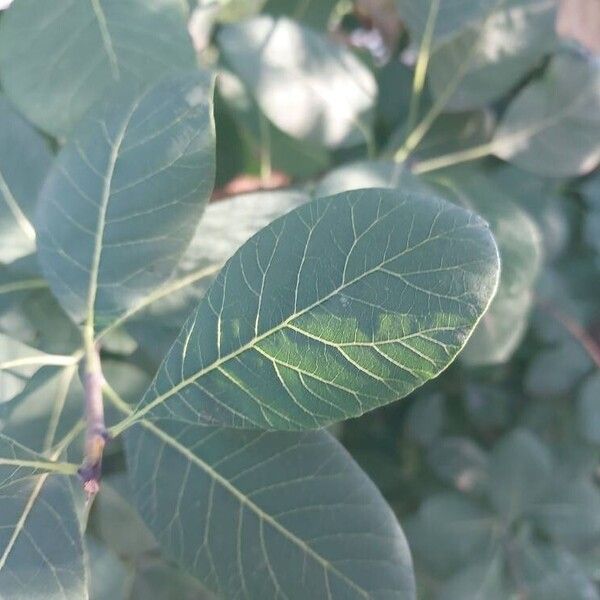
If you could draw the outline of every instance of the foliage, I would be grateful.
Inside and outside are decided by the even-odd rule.
[[[556,5],[550,0],[389,0],[352,2],[271,0],[94,0],[16,1],[0,14],[0,593],[2,599],[341,598],[464,600],[592,600],[600,597],[600,62],[589,51],[555,34]]]

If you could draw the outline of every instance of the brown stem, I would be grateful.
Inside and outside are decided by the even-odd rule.
[[[86,430],[85,435],[85,455],[83,463],[78,472],[88,499],[91,500],[99,490],[102,465],[102,458],[105,445],[108,439],[108,434],[105,424],[102,391],[104,380],[102,373],[98,349],[91,343],[86,352],[86,359],[84,375],[85,405]]]
[[[600,347],[592,337],[575,319],[568,315],[563,313],[547,302],[543,301],[538,301],[539,306],[563,325],[566,330],[581,344],[597,367],[600,368]]]

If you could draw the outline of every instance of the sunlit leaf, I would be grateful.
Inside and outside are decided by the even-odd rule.
[[[228,426],[279,429],[310,429],[358,415],[402,397],[445,369],[461,349],[495,293],[498,275],[497,249],[487,226],[473,214],[432,196],[415,195],[380,189],[349,192],[311,202],[274,221],[250,240],[229,260],[198,307],[189,318],[137,410],[142,414],[174,418],[195,423],[220,423]]]
[[[198,426],[160,420],[135,425],[126,435],[129,470],[138,508],[166,553],[212,589],[228,598],[240,594],[254,598],[286,597],[291,599],[320,598],[387,598],[391,595],[409,600],[415,597],[410,556],[400,527],[376,489],[338,443],[325,431],[304,434],[247,432]]]
[[[434,98],[442,97],[459,73],[463,74],[456,90],[445,105],[446,110],[463,110],[482,107],[506,94],[531,70],[554,45],[554,24],[556,3],[552,0],[507,0],[509,1],[488,3],[494,10],[446,40],[435,48],[429,67],[429,85]],[[448,6],[447,2],[442,1],[442,6]]]
[[[496,155],[525,169],[544,176],[559,177],[582,175],[594,169],[600,160],[600,66],[595,62],[573,55],[561,54],[555,56],[542,77],[530,83],[516,95],[505,112],[493,140],[493,148]]]
[[[116,82],[135,82],[145,84],[172,70],[190,68],[195,65],[193,48],[186,29],[184,3],[178,0],[95,0],[88,1],[56,0],[41,3],[36,0],[19,0],[5,14],[0,25],[0,70],[2,85],[6,93],[21,111],[35,124],[54,135],[67,135],[87,109],[105,96],[110,86]]]
[[[280,129],[293,137],[328,147],[356,145],[368,141],[371,113],[375,100],[376,88],[373,76],[350,52],[319,34],[284,17],[276,19],[263,15],[247,21],[226,26],[217,34],[217,40],[226,63],[240,78],[251,92],[264,114]]]
[[[168,277],[190,241],[212,188],[214,173],[214,131],[212,121],[212,79],[207,74],[190,72],[169,77],[143,93],[128,85],[116,88],[103,104],[84,119],[59,154],[42,189],[37,217],[39,260],[53,292],[73,319],[105,325],[150,292]]]
[[[35,248],[35,231],[30,221],[33,213],[38,193],[51,161],[51,153],[44,139],[12,108],[4,97],[0,95],[0,260],[6,263],[31,253]]]

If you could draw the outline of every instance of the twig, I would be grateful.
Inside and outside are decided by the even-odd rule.
[[[491,154],[494,147],[493,143],[489,142],[478,146],[440,156],[415,163],[411,169],[412,173],[416,174],[420,174],[444,168],[450,166],[483,158]]]
[[[98,350],[93,339],[93,331],[86,328],[84,332],[86,353],[85,360],[84,380],[86,429],[85,436],[85,454],[83,463],[78,472],[83,482],[83,486],[89,501],[94,497],[99,490],[102,466],[102,458],[105,445],[109,438],[104,419],[104,412],[102,390],[104,382]]]

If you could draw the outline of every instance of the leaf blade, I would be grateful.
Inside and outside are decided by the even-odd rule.
[[[294,429],[316,428],[358,414],[402,397],[447,366],[460,350],[495,292],[499,266],[496,246],[486,225],[473,214],[438,199],[386,190],[353,191],[312,202],[279,219],[250,239],[228,262],[195,312],[191,315],[138,408],[137,416],[172,417],[198,423],[219,423],[225,426]]]
[[[167,553],[198,578],[226,595],[242,594],[247,597],[269,597],[278,593],[291,598],[319,597],[382,598],[388,593],[414,599],[414,585],[408,549],[401,531],[393,515],[375,488],[336,441],[327,433],[292,434],[247,432],[185,425],[172,421],[142,422],[126,433],[126,449],[131,480],[139,509]],[[164,483],[148,503],[147,468],[157,468]],[[172,493],[179,498],[176,506],[182,520],[178,526],[168,511],[174,506]],[[205,525],[200,528],[184,526],[183,522],[197,522],[199,516]],[[314,505],[298,504],[299,499],[313,497]],[[344,524],[355,523],[357,528],[345,533]],[[335,539],[339,535],[345,538],[343,545]],[[218,536],[212,530],[218,524]]]

